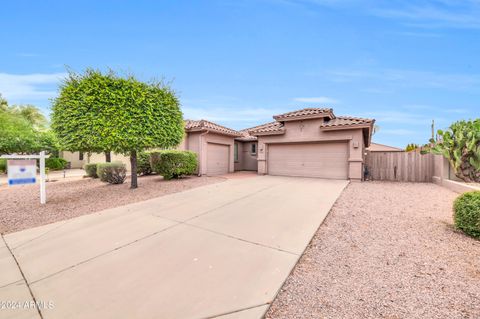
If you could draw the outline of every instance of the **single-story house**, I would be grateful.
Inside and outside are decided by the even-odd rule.
[[[336,116],[331,108],[307,108],[273,116],[274,121],[261,125],[239,131],[228,128],[206,120],[185,120],[185,139],[177,149],[189,150],[197,152],[199,161],[198,175],[219,175],[241,170],[256,171],[260,174],[313,177],[335,179],[361,180],[363,175],[363,168],[365,157],[365,149],[370,146],[374,120],[364,118],[341,116]],[[69,157],[76,157],[75,153],[64,152],[63,157],[72,162]],[[95,154],[93,158],[97,160],[104,158],[103,154]],[[91,156],[89,160],[84,158],[84,162],[93,162]],[[128,164],[126,157],[123,161]],[[76,160],[77,166],[80,161]]]
[[[405,150],[400,148],[383,144],[376,143],[372,142],[368,148],[366,150],[370,152],[405,152]]]

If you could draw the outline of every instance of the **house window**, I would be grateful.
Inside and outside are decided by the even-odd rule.
[[[252,155],[256,155],[257,151],[257,144],[253,143],[251,145],[251,153]]]
[[[84,160],[84,153],[83,152],[79,152],[79,160],[82,161]]]
[[[234,161],[237,162],[239,161],[238,152],[238,145],[236,142],[234,145]]]

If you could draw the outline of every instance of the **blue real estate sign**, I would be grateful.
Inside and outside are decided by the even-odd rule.
[[[8,160],[7,164],[8,176],[8,184],[11,186],[15,185],[30,184],[34,184],[36,181],[36,160]]]

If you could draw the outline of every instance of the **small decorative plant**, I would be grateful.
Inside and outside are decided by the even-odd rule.
[[[84,165],[84,169],[86,174],[86,176],[93,178],[98,178],[97,171],[97,163],[89,163]]]
[[[0,174],[2,173],[6,173],[7,171],[7,160],[5,159],[0,159]]]
[[[67,162],[66,160],[62,158],[58,158],[50,157],[45,160],[45,166],[51,170],[61,170],[65,168],[67,164]]]
[[[139,152],[137,155],[137,174],[142,175],[148,175],[152,174],[152,168],[150,162],[150,154],[147,152]]]
[[[106,182],[112,184],[123,184],[126,178],[126,169],[125,164],[118,162],[114,162],[110,163],[101,163],[97,164],[97,175],[101,181]]]
[[[167,180],[174,178],[179,178],[185,175],[191,175],[195,173],[197,169],[198,162],[196,153],[189,151],[166,150],[162,151],[151,152],[151,165],[153,170],[160,175],[161,175]]]

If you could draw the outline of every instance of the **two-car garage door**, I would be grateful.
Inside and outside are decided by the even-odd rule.
[[[268,144],[267,165],[268,174],[273,175],[314,177],[332,179],[348,179],[348,144],[345,142],[323,142],[321,143],[276,144]]]

